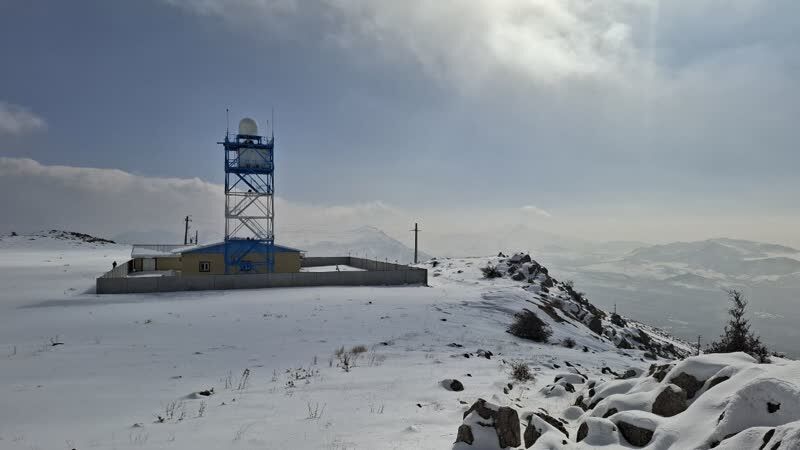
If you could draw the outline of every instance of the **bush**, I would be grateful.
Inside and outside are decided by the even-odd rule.
[[[563,346],[569,348],[573,348],[577,345],[576,344],[575,340],[569,337],[563,340],[562,343]]]
[[[769,361],[769,351],[765,345],[761,343],[760,338],[751,331],[749,321],[744,317],[747,301],[739,291],[731,290],[728,293],[733,305],[729,310],[730,319],[718,341],[713,342],[707,347],[707,352],[712,353],[719,353],[744,352],[749,354],[763,363]]]
[[[512,379],[522,382],[530,381],[534,379],[534,377],[530,370],[528,365],[522,361],[512,361],[511,364],[511,375]]]
[[[547,342],[552,333],[550,327],[533,312],[525,308],[523,311],[514,315],[515,319],[507,331],[512,334],[518,337],[532,340],[538,342]]]
[[[357,345],[352,348],[350,352],[354,354],[364,353],[367,352],[367,347],[363,345]]]
[[[502,277],[502,273],[498,270],[496,266],[491,265],[487,265],[486,267],[481,268],[484,278],[490,279],[494,278],[498,278]]]

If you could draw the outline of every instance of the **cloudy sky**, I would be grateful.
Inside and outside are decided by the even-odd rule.
[[[3,0],[0,4],[0,181],[0,230],[66,227],[110,235],[127,230],[175,228],[183,214],[192,214],[208,229],[221,229],[222,154],[216,143],[225,131],[225,108],[234,120],[246,114],[265,124],[276,111],[278,227],[376,225],[401,238],[416,219],[431,235],[493,233],[510,226],[549,231],[581,239],[661,242],[728,236],[800,245],[798,119],[800,112],[800,6],[795,0],[405,0],[72,0]]]

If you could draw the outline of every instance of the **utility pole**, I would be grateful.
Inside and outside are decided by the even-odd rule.
[[[418,234],[419,232],[418,223],[415,223],[415,227],[412,231],[414,232],[414,264],[418,264]]]
[[[191,220],[191,216],[187,215],[184,220],[185,222],[184,244],[184,245],[188,245],[188,236],[189,224]]]

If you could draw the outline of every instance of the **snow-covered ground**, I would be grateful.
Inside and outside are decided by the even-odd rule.
[[[362,269],[346,265],[330,265],[332,266],[327,266],[305,267],[300,269],[301,272],[323,272],[346,271],[365,271]]]
[[[94,277],[127,258],[131,247],[52,238],[19,236],[0,239],[0,449],[100,448],[205,449],[236,448],[281,449],[451,449],[466,410],[479,398],[526,412],[542,408],[565,421],[564,448],[588,448],[609,438],[617,448],[631,448],[610,428],[625,420],[638,427],[658,426],[651,448],[703,447],[714,436],[730,448],[748,448],[772,427],[797,420],[798,366],[792,362],[763,366],[734,355],[725,360],[700,359],[684,370],[702,379],[722,371],[732,378],[712,388],[704,387],[684,414],[654,418],[647,408],[656,383],[645,375],[651,364],[667,365],[671,361],[658,355],[687,353],[687,345],[627,318],[624,325],[610,323],[608,316],[575,299],[567,287],[530,263],[497,258],[465,258],[427,263],[430,287],[328,287],[101,296],[91,294]],[[515,337],[506,332],[514,314],[526,308],[536,312],[554,331],[549,343],[541,344]],[[536,379],[509,387],[511,362],[528,363]],[[783,405],[778,413],[742,414],[779,394]],[[589,380],[594,381],[594,400],[601,391],[606,399],[585,411],[573,405],[580,394],[589,402]],[[503,278],[484,280],[479,269],[489,261],[506,271]],[[797,443],[797,425],[772,432],[790,446]],[[563,439],[551,430],[544,430],[534,449]],[[441,381],[455,378],[465,386],[461,392],[443,388]],[[583,422],[590,423],[588,437],[576,444],[578,430]],[[603,420],[601,412],[613,400],[618,414]],[[642,376],[626,380],[615,380],[629,369]],[[510,267],[526,276],[520,282],[510,279]],[[664,379],[664,385],[682,369],[677,365]],[[727,440],[720,434],[747,429],[756,425]],[[712,426],[723,410],[726,418]],[[574,339],[573,349],[561,344]]]

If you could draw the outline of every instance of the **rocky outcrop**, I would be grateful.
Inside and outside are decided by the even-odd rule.
[[[503,407],[486,402],[484,399],[478,399],[464,414],[464,423],[459,427],[456,440],[456,443],[463,442],[469,445],[476,443],[475,438],[476,434],[472,427],[478,426],[483,427],[494,428],[498,441],[496,441],[500,448],[515,447],[521,446],[520,425],[519,416],[515,409],[508,407]]]
[[[581,442],[588,434],[588,426],[587,422],[583,422],[579,427],[578,432],[577,430],[576,442]]]
[[[705,383],[705,380],[698,380],[693,376],[683,372],[672,378],[669,380],[672,384],[676,385],[684,390],[686,394],[687,399],[692,399],[695,395],[698,390],[700,390]]]
[[[596,316],[592,318],[593,319],[589,322],[588,326],[591,331],[598,335],[602,335],[603,329],[602,323],[601,319],[597,316]]]
[[[542,412],[537,412],[533,414],[540,418],[563,433],[567,437],[569,437],[569,434],[564,425],[564,424],[557,419],[550,415]]]
[[[524,443],[524,447],[527,449],[534,445],[538,439],[542,434],[539,430],[537,430],[533,424],[529,423],[526,427],[523,435]]]
[[[455,443],[462,442],[466,443],[472,445],[474,441],[474,437],[470,426],[463,423],[458,429],[456,440]]]
[[[660,416],[667,417],[671,417],[684,411],[687,407],[687,399],[686,392],[679,387],[673,384],[669,384],[660,392],[654,401],[652,407],[652,412]]]
[[[643,447],[649,443],[653,437],[654,431],[636,426],[623,421],[616,422],[616,424],[622,437],[629,443],[634,446]]]
[[[708,384],[708,389],[710,389],[718,384],[719,384],[729,379],[729,377],[727,376],[719,376],[710,380]]]
[[[458,380],[454,379],[445,379],[440,382],[441,386],[450,391],[454,391],[456,392],[463,391],[464,387],[462,383]]]
[[[662,381],[672,367],[672,365],[668,364],[661,365],[651,364],[648,371],[648,375],[651,376],[660,382]]]

